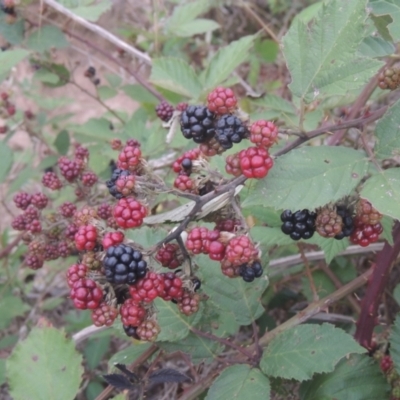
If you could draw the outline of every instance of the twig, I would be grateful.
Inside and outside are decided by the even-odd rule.
[[[76,333],[72,336],[72,340],[77,344],[81,343],[81,342],[97,333],[101,332],[109,328],[105,326],[99,327],[98,327],[94,325],[91,325],[87,327]]]
[[[372,276],[373,270],[371,267],[370,269],[355,279],[328,296],[318,301],[311,304],[303,310],[271,331],[264,334],[260,339],[260,346],[265,347],[279,334],[286,330],[294,327],[308,320],[318,313],[327,309],[331,305],[345,297],[367,283],[368,279]]]
[[[54,0],[43,0],[43,2],[57,11],[75,22],[80,25],[93,32],[104,39],[114,44],[117,48],[121,49],[135,57],[140,59],[148,65],[151,65],[152,61],[150,57],[146,54],[138,50],[117,37],[98,25],[92,23],[77,15]]]
[[[202,380],[193,385],[180,396],[178,400],[194,400],[198,399],[200,394],[204,392],[213,382],[216,377],[220,374],[221,370],[218,370],[218,371],[211,373],[208,375]]]
[[[389,278],[391,268],[400,251],[400,222],[396,222],[393,229],[393,236],[394,242],[393,247],[386,242],[383,248],[376,257],[375,266],[371,268],[373,271],[365,296],[362,301],[361,306],[361,313],[357,323],[357,328],[355,334],[355,339],[363,346],[368,349],[371,349],[372,334],[376,323],[376,316],[381,297]]]

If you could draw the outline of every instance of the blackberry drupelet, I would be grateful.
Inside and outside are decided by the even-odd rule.
[[[116,168],[113,172],[110,180],[106,181],[106,185],[108,189],[110,194],[115,198],[119,200],[123,197],[124,197],[123,194],[118,191],[116,184],[117,180],[121,177],[126,176],[128,176],[132,174],[127,170]]]
[[[238,143],[249,134],[247,128],[240,119],[233,115],[228,115],[221,116],[216,123],[215,128],[216,135],[215,133],[215,139],[219,142],[224,149],[230,149],[233,145],[233,143]]]
[[[140,251],[136,250],[131,247],[124,244],[121,244],[117,246],[112,246],[107,249],[105,257],[103,261],[104,268],[107,281],[117,284],[121,284],[125,283],[132,284],[145,277],[147,270],[147,263],[142,258],[142,254]]]
[[[293,240],[308,239],[312,237],[315,231],[315,224],[316,214],[306,209],[300,210],[293,213],[289,210],[285,210],[281,215],[281,220],[283,223],[281,229],[283,233],[290,236]]]
[[[210,111],[207,107],[195,105],[189,105],[186,110],[182,112],[180,121],[181,125],[181,129],[183,136],[187,139],[193,139],[197,143],[201,143],[205,142],[213,137],[215,133],[214,122],[215,114]]]
[[[263,273],[263,269],[260,262],[256,261],[251,264],[244,264],[239,267],[239,274],[245,282],[250,282],[254,281],[255,278],[257,278],[261,277]]]
[[[342,216],[343,226],[342,231],[334,237],[335,239],[340,240],[344,238],[344,237],[348,237],[353,233],[354,229],[354,223],[351,210],[342,205],[338,205],[340,206],[337,206],[337,213],[341,218]]]

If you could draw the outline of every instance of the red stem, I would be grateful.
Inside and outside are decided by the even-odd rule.
[[[357,324],[356,331],[354,337],[360,344],[369,350],[372,348],[371,344],[373,331],[376,324],[377,311],[382,294],[388,281],[392,264],[396,259],[400,251],[400,222],[396,222],[393,231],[394,244],[391,246],[386,242],[383,248],[377,255],[373,273],[370,278],[366,292],[361,304],[361,312]]]

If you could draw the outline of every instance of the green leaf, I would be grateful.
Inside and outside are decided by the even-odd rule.
[[[75,125],[71,127],[74,131],[78,133],[80,138],[84,137],[85,142],[89,142],[98,143],[99,139],[108,142],[112,134],[110,127],[110,123],[107,119],[103,118],[92,118],[85,123],[81,125]]]
[[[0,52],[0,76],[7,73],[15,66],[30,54],[27,50],[20,49],[17,49],[13,50],[8,50],[4,52]]]
[[[283,41],[283,51],[293,80],[289,86],[294,95],[303,99],[308,103],[327,95],[344,95],[350,90],[358,89],[376,73],[382,64],[378,60],[363,59],[356,56],[357,49],[364,37],[364,26],[366,18],[366,0],[333,0],[323,4],[322,8],[315,19],[309,25],[297,19],[293,22]]]
[[[169,301],[167,302],[160,299],[155,299],[155,306],[158,311],[158,323],[161,329],[160,333],[158,336],[157,341],[166,341],[173,342],[178,341],[186,337],[190,333],[190,328],[195,326],[201,318],[202,314],[201,307],[198,312],[188,317],[179,312],[177,305]]]
[[[99,364],[103,358],[106,353],[108,352],[110,344],[110,337],[108,336],[103,337],[91,339],[85,343],[84,353],[88,368],[94,370]]]
[[[353,355],[346,359],[341,360],[332,373],[326,374],[320,374],[314,377],[311,381],[302,383],[300,390],[300,400],[368,400],[387,399],[389,395],[389,385],[374,359],[366,355]]]
[[[263,293],[268,285],[268,281],[264,278],[258,279],[251,283],[244,282],[242,279],[228,279],[220,273],[220,269],[206,257],[198,257],[196,261],[200,267],[202,282],[202,290],[211,298],[207,301],[211,303],[217,308],[229,313],[234,318],[239,325],[249,325],[263,313],[264,309],[261,304],[260,299]]]
[[[16,400],[36,399],[57,400],[72,400],[78,392],[83,372],[82,364],[82,357],[75,349],[75,345],[71,340],[66,338],[64,333],[53,328],[42,327],[33,329],[25,340],[17,344],[7,363],[7,374],[10,387],[10,394]]]
[[[140,85],[137,84],[133,85],[125,85],[122,89],[125,93],[127,95],[133,99],[136,100],[141,103],[148,103],[156,105],[159,101],[157,98],[143,87]]]
[[[66,155],[68,152],[70,144],[70,137],[68,131],[64,130],[63,130],[61,131],[60,131],[56,138],[54,142],[54,144],[58,152],[63,155]]]
[[[60,80],[60,79],[58,75],[47,70],[43,68],[42,68],[38,70],[37,70],[34,75],[34,79],[36,79],[45,84],[54,85],[58,84]]]
[[[263,372],[270,376],[301,381],[309,379],[316,373],[332,372],[339,360],[351,353],[364,353],[365,349],[360,346],[351,336],[340,329],[328,324],[317,325],[311,324],[305,324],[285,331],[273,339],[263,354],[260,365]]]
[[[122,350],[112,356],[108,363],[108,370],[111,371],[116,363],[130,365],[152,345],[147,342],[139,342],[129,346],[129,347]]]
[[[375,134],[377,141],[375,148],[375,154],[376,158],[381,160],[394,157],[400,155],[400,100],[399,100],[390,107],[376,125]]]
[[[396,371],[399,372],[400,370],[400,316],[398,313],[392,327],[392,329],[390,337],[390,352]]]
[[[0,316],[1,314],[0,323],[0,329],[4,329],[7,328],[15,317],[24,315],[27,310],[28,312],[29,308],[28,304],[23,303],[21,299],[17,297],[11,295],[5,297],[4,294],[0,303]]]
[[[197,364],[201,362],[207,363],[211,363],[219,355],[222,350],[221,345],[217,342],[213,340],[204,338],[197,335],[191,332],[188,336],[178,342],[157,342],[157,345],[168,352],[171,353],[178,351],[185,353],[190,355],[193,363]]]
[[[2,140],[0,143],[0,183],[4,182],[4,181],[8,176],[8,174],[13,163],[14,158],[13,153],[6,143]]]
[[[393,296],[399,306],[400,304],[400,284],[397,284],[394,290],[393,291]]]
[[[349,148],[324,146],[308,147],[296,149],[285,155],[278,157],[273,167],[266,178],[259,180],[243,203],[244,207],[267,204],[277,209],[289,209],[293,211],[305,208],[312,210],[316,208],[338,200],[351,193],[365,175],[368,167],[368,162],[363,153]]]
[[[98,96],[99,94],[100,99],[104,101],[114,97],[118,94],[118,91],[116,89],[106,86],[101,86],[97,88]]]
[[[387,241],[392,247],[394,243],[393,238],[393,227],[394,221],[393,219],[389,217],[384,215],[380,222],[383,228],[383,232],[382,235],[383,239]]]
[[[12,24],[7,23],[7,15],[3,13],[0,13],[0,34],[5,40],[11,44],[16,45],[20,44],[24,38],[24,21],[23,18]]]
[[[234,365],[225,369],[213,383],[208,392],[205,400],[224,400],[228,399],[243,400],[270,400],[270,386],[269,379],[261,373],[261,371],[257,369],[252,369],[250,366],[242,364],[243,365]]]
[[[204,83],[203,91],[206,92],[224,82],[239,65],[248,59],[249,52],[256,38],[255,34],[249,36],[245,36],[238,40],[232,42],[228,45],[222,48],[214,55],[202,76]]]
[[[53,25],[47,25],[41,27],[32,33],[27,39],[26,43],[28,48],[38,52],[43,52],[52,48],[64,48],[70,46],[63,32],[57,27]]]
[[[373,58],[378,57],[384,57],[392,54],[395,52],[395,48],[392,43],[387,41],[380,37],[368,36],[362,42],[358,50],[361,55],[365,57]]]
[[[255,100],[254,103],[267,111],[271,111],[276,113],[276,117],[291,122],[292,125],[295,125],[296,115],[296,110],[293,104],[282,98],[278,96],[272,94],[268,94],[259,99]]]
[[[394,42],[400,41],[400,3],[396,0],[372,0],[369,4],[372,8],[372,13],[376,16],[390,15],[392,22],[387,25],[390,34]]]
[[[367,180],[361,192],[361,196],[369,201],[378,211],[395,219],[400,219],[400,170],[396,168],[384,170],[379,172]]]
[[[184,60],[170,57],[165,57],[163,58],[154,59],[150,79],[151,82],[156,85],[182,95],[189,97],[197,98],[202,90],[202,86],[194,71]]]
[[[279,227],[274,227],[256,226],[251,229],[250,233],[253,239],[258,242],[262,245],[269,247],[276,245],[286,245],[294,243],[294,242],[289,236],[284,234]]]
[[[254,49],[255,51],[264,62],[271,63],[275,61],[279,51],[279,47],[277,43],[274,41],[269,39],[265,39],[263,40],[257,40],[254,45]]]
[[[172,33],[180,37],[190,37],[194,35],[200,34],[212,31],[220,28],[219,24],[213,20],[200,18],[185,23],[179,26],[175,26]]]
[[[191,23],[196,18],[200,15],[208,11],[211,7],[211,0],[198,0],[188,4],[184,4],[179,6],[175,8],[171,17],[167,20],[166,25],[167,30],[175,35],[178,30],[178,33],[181,27]]]
[[[88,20],[89,21],[93,22],[97,21],[102,14],[112,8],[112,2],[109,0],[101,0],[101,1],[91,5],[85,6],[83,5],[72,9],[73,13],[77,15]]]
[[[317,244],[324,252],[326,263],[330,264],[337,254],[338,254],[345,250],[349,245],[349,239],[345,238],[341,240],[337,240],[333,238],[324,238],[319,235],[315,234],[311,239],[306,242],[313,244]]]

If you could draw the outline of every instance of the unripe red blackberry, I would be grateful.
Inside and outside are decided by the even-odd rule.
[[[45,244],[43,241],[39,240],[34,240],[30,242],[28,247],[29,249],[29,253],[36,255],[40,255],[40,257],[43,253],[45,248]]]
[[[113,172],[111,177],[110,180],[106,181],[106,185],[108,189],[110,194],[117,199],[120,199],[125,196],[120,192],[116,184],[119,179],[128,177],[132,175],[130,171],[118,168],[116,168]]]
[[[187,171],[187,168],[182,167],[182,162],[186,159],[193,161],[199,158],[200,154],[200,151],[197,147],[196,149],[192,149],[187,151],[176,160],[174,162],[172,166],[174,172],[179,173]]]
[[[0,134],[4,134],[7,133],[8,129],[8,126],[6,125],[0,125]]]
[[[87,187],[91,187],[96,184],[98,180],[98,176],[93,172],[89,171],[85,172],[84,172],[81,177],[82,184]]]
[[[75,235],[75,245],[78,251],[88,250],[92,250],[95,248],[97,239],[97,231],[95,227],[91,225],[86,225],[88,226],[80,226],[77,233]]]
[[[80,159],[76,159],[72,160],[67,158],[66,156],[63,156],[59,158],[58,163],[61,175],[69,182],[74,182],[78,177],[81,173],[83,168],[83,165]]]
[[[359,222],[365,224],[370,225],[374,225],[378,223],[382,218],[382,214],[379,213],[371,204],[368,200],[364,199],[361,198],[358,202],[356,208],[356,216]]]
[[[381,359],[380,364],[380,366],[381,370],[385,373],[389,371],[393,366],[393,361],[390,355],[386,355]]]
[[[273,122],[264,120],[260,120],[254,122],[250,127],[250,141],[259,146],[266,148],[270,147],[276,143],[278,135],[278,128]]]
[[[315,222],[316,231],[320,236],[330,238],[334,237],[342,231],[343,225],[343,221],[341,216],[337,214],[336,210],[328,206],[321,209],[317,211],[317,216]]]
[[[135,172],[140,164],[142,154],[140,148],[136,146],[125,146],[121,151],[119,155],[117,163],[117,167],[124,170],[128,170],[132,172]]]
[[[131,298],[138,302],[142,302],[149,303],[153,301],[157,297],[161,296],[164,291],[164,280],[162,276],[154,272],[148,272],[145,277],[140,280],[134,284],[129,286],[129,291]]]
[[[38,209],[37,210],[34,206],[30,205],[25,211],[22,215],[24,216],[25,221],[27,225],[31,224],[33,221],[38,220],[39,220],[40,216]]]
[[[40,233],[42,230],[42,226],[39,220],[36,219],[29,223],[26,228],[29,232],[33,234],[38,233]]]
[[[188,103],[182,102],[180,103],[178,103],[176,107],[177,112],[178,111],[182,111],[181,112],[185,111],[188,106]]]
[[[130,139],[128,139],[125,144],[127,145],[125,146],[137,147],[141,147],[141,143],[137,140],[132,138]]]
[[[359,245],[363,247],[367,247],[370,244],[378,241],[380,235],[383,231],[383,226],[379,223],[372,225],[364,224],[356,217],[354,220],[355,228],[353,232],[350,237],[351,243]]]
[[[231,219],[224,219],[220,218],[222,219],[217,220],[214,230],[222,231],[227,232],[233,232],[235,231],[238,226],[239,228],[241,224],[239,220]]]
[[[225,169],[227,173],[232,175],[236,177],[240,176],[242,174],[242,170],[241,170],[239,153],[235,153],[237,154],[230,155],[226,158],[226,162]]]
[[[137,327],[143,322],[146,316],[146,311],[141,305],[129,297],[121,306],[120,310],[120,314],[123,325]]]
[[[221,261],[221,270],[224,275],[229,277],[230,278],[235,278],[239,276],[240,272],[240,267],[239,265],[235,265],[226,259],[225,259]]]
[[[221,242],[217,240],[213,240],[215,241],[211,241],[208,247],[208,252],[210,259],[217,261],[222,261],[225,255],[226,246]]]
[[[121,193],[123,197],[126,197],[134,193],[135,189],[135,183],[136,179],[134,175],[130,175],[122,174],[120,176],[115,183],[116,190],[120,193]]]
[[[96,282],[90,279],[82,279],[75,282],[72,287],[70,294],[70,296],[74,303],[74,306],[79,309],[94,309],[98,308],[103,299],[103,292],[100,287],[97,286]]]
[[[102,242],[104,249],[107,249],[112,246],[115,246],[122,243],[124,239],[124,235],[123,233],[119,231],[114,231],[116,232],[106,232],[103,237]]]
[[[258,251],[254,245],[251,241],[248,236],[244,235],[240,235],[233,238],[229,241],[226,247],[226,260],[230,262],[234,265],[240,265],[249,263],[258,258]]]
[[[21,192],[23,191],[16,193],[13,198],[13,200],[17,208],[24,210],[26,210],[29,205],[31,204],[32,196],[26,192]]]
[[[200,300],[200,296],[196,293],[191,293],[185,290],[183,294],[182,298],[177,301],[178,308],[181,313],[187,316],[189,316],[197,312],[199,308]]]
[[[70,202],[65,202],[59,207],[59,211],[61,215],[65,218],[72,218],[77,209],[76,205]]]
[[[166,101],[162,101],[156,106],[155,110],[157,115],[161,120],[165,122],[169,121],[172,117],[173,113],[175,109],[171,104]]]
[[[72,264],[68,269],[66,275],[67,279],[67,283],[70,288],[72,288],[75,282],[82,279],[86,278],[86,277],[88,270],[86,266],[82,264]]]
[[[58,252],[60,256],[60,257],[65,258],[69,256],[73,251],[73,244],[64,240],[65,241],[59,241],[57,247],[58,245]]]
[[[90,224],[91,223],[93,219],[97,219],[97,210],[93,207],[86,205],[82,208],[82,209],[78,210],[74,213],[73,220],[74,222],[78,227]]]
[[[102,203],[97,207],[97,211],[98,217],[104,220],[106,220],[112,216],[112,208],[111,204],[107,203]]]
[[[155,341],[160,331],[160,328],[156,321],[152,320],[144,320],[138,327],[136,331],[137,335],[139,336],[140,340],[147,341]]]
[[[197,143],[202,143],[212,138],[215,134],[214,125],[215,114],[212,113],[207,107],[196,105],[190,105],[182,112],[180,120],[181,125],[181,129],[183,136],[187,139],[193,139]]]
[[[76,158],[87,161],[89,158],[89,150],[81,145],[79,144],[75,147],[75,151],[74,154]]]
[[[168,243],[161,247],[158,251],[155,257],[157,261],[160,261],[161,265],[170,269],[174,269],[182,265],[183,260],[183,256],[181,252],[178,244],[172,243]]]
[[[223,146],[217,141],[215,137],[212,138],[206,142],[200,144],[199,148],[202,154],[203,154],[208,157],[212,157],[218,154],[222,154],[225,150]]]
[[[64,231],[64,234],[67,239],[73,240],[75,239],[75,235],[78,231],[78,226],[72,223],[68,225],[67,226]]]
[[[195,227],[189,231],[185,244],[188,250],[195,254],[199,254],[201,253],[208,254],[209,252],[210,243],[217,240],[220,235],[220,231],[211,231],[204,227]]]
[[[164,288],[163,293],[159,296],[166,301],[174,300],[178,300],[182,298],[183,294],[183,281],[172,272],[168,273],[162,273],[161,275],[164,280]]]
[[[47,172],[43,175],[42,180],[42,184],[46,187],[52,190],[58,190],[62,188],[62,182],[54,172]]]
[[[9,116],[11,116],[15,115],[16,109],[15,105],[11,104],[8,104],[6,108],[6,110]]]
[[[94,325],[98,327],[103,326],[109,326],[113,325],[114,322],[118,315],[118,310],[104,302],[102,302],[96,309],[92,311],[91,317],[94,324]]]
[[[26,266],[27,265],[30,269],[35,270],[36,270],[42,267],[44,263],[44,258],[39,255],[28,253],[27,253],[24,260]]]
[[[222,87],[218,87],[211,92],[210,92],[207,98],[207,105],[209,110],[216,113],[218,115],[223,115],[231,113],[234,111],[237,105],[237,99],[232,89]]]
[[[143,224],[143,220],[147,215],[148,211],[146,207],[134,198],[132,197],[126,197],[128,198],[123,198],[118,201],[113,210],[113,215],[117,222],[118,226],[124,229],[132,228],[141,226]]]
[[[248,134],[248,129],[241,120],[237,117],[233,115],[224,115],[218,119],[215,125],[215,138],[221,145],[225,149],[231,149],[234,143],[240,143]]]
[[[40,192],[38,193],[36,193],[32,196],[31,201],[32,205],[39,209],[43,209],[47,206],[48,202],[48,197],[44,194]]]
[[[49,261],[58,259],[60,255],[59,254],[58,245],[55,243],[47,243],[44,249],[43,256],[43,257],[45,261]]]
[[[196,187],[195,183],[189,176],[185,175],[179,175],[175,180],[173,186],[174,184],[174,187],[183,192],[194,193],[196,192]]]
[[[243,174],[248,178],[253,178],[260,179],[265,177],[273,166],[273,160],[265,149],[260,147],[250,147],[246,149],[239,152],[240,168]]]

